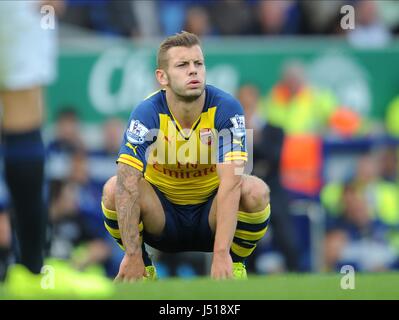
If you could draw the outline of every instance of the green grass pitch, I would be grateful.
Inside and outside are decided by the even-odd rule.
[[[161,280],[150,283],[140,283],[133,285],[126,284],[118,286],[117,294],[113,295],[115,299],[171,299],[188,300],[192,299],[199,300],[205,299],[216,300],[249,300],[296,299],[395,299],[399,299],[399,273],[386,273],[382,274],[355,274],[355,289],[341,290],[341,282],[342,274],[293,274],[262,276],[251,276],[245,281],[215,281],[205,278],[190,280],[175,279]]]
[[[375,299],[399,300],[399,273],[355,274],[355,289],[341,289],[341,280],[344,275],[338,274],[287,274],[263,276],[251,276],[245,281],[215,281],[208,278],[182,279],[171,278],[150,282],[141,282],[130,284],[115,284],[115,293],[108,298],[112,299],[153,300],[268,300],[294,299],[299,300],[322,300]],[[4,288],[0,288],[0,299],[13,299],[4,293]],[[33,299],[52,299],[51,297],[41,296]],[[73,297],[64,297],[68,299],[73,299]]]

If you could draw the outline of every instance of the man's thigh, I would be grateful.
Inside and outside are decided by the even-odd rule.
[[[144,179],[141,179],[140,184],[140,211],[141,219],[143,223],[145,232],[157,236],[161,235],[165,227],[165,213],[160,199],[149,182]]]

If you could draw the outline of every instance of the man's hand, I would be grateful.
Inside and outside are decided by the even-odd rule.
[[[143,277],[147,276],[144,263],[140,252],[140,255],[130,256],[125,255],[120,265],[118,274],[115,279],[116,282],[132,282],[143,279]]]
[[[224,279],[231,279],[233,276],[233,262],[231,257],[229,253],[228,252],[224,252],[222,253],[214,253],[213,255],[213,259],[211,269],[211,276],[212,278],[217,280]]]

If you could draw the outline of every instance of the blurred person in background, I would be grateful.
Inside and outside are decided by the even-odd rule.
[[[328,120],[332,114],[337,105],[337,99],[328,91],[313,87],[308,81],[304,64],[298,60],[287,60],[282,68],[281,77],[262,102],[261,114],[269,122],[284,129],[287,134],[308,133],[322,134],[327,130]]]
[[[357,162],[354,173],[344,181],[332,182],[323,187],[321,194],[321,202],[327,213],[327,220],[328,225],[333,225],[335,221],[343,219],[344,205],[343,198],[345,191],[347,185],[353,186],[361,196],[365,206],[366,206],[371,220],[384,230],[384,239],[395,252],[399,255],[399,191],[397,181],[392,181],[392,173],[397,170],[397,163],[394,158],[387,161],[382,162],[382,160],[389,158],[391,154],[389,146],[380,146],[378,149],[374,149],[360,156]],[[332,241],[333,245],[336,242]]]
[[[116,173],[115,162],[115,158],[118,154],[121,143],[121,138],[125,129],[125,122],[119,118],[111,117],[103,123],[100,129],[102,136],[102,142],[100,148],[90,148],[88,151],[88,157],[89,167],[88,167],[90,179],[96,184],[98,184],[100,190],[110,175],[114,175]]]
[[[348,31],[348,41],[354,46],[362,48],[376,48],[386,46],[391,39],[391,34],[389,29],[380,18],[377,3],[373,0],[364,0],[360,1],[357,1],[355,7],[355,29]]]
[[[49,147],[64,152],[68,153],[72,153],[79,149],[84,149],[84,144],[81,136],[80,121],[79,116],[77,111],[77,107],[66,107],[61,109],[56,117],[55,130],[55,135],[54,140],[49,142]]]
[[[161,36],[162,34],[160,19],[159,6],[159,1],[150,0],[152,1],[129,1],[135,17],[137,24],[138,34],[140,38],[152,38]]]
[[[62,249],[58,253],[53,250],[61,248],[57,243],[66,242],[65,247],[70,249],[65,251],[68,253],[68,258],[76,268],[82,270],[89,265],[96,264],[102,264],[107,276],[113,277],[116,273],[122,256],[119,254],[115,256],[114,252],[119,253],[120,249],[114,243],[113,239],[105,232],[102,219],[98,215],[98,211],[102,209],[99,204],[102,190],[101,177],[91,178],[89,168],[92,164],[86,150],[80,149],[75,149],[70,155],[70,163],[67,175],[60,178],[52,178],[50,185],[50,194],[56,205],[55,208],[59,205],[63,208],[63,204],[71,210],[63,210],[59,215],[60,219],[60,223],[52,221],[53,227],[50,255],[54,257],[66,259],[61,253]],[[72,219],[71,225],[76,229],[76,232],[71,231],[71,235],[63,233],[60,236],[59,232],[68,231],[69,218]],[[108,171],[114,167],[114,161],[112,164],[108,163],[106,165]],[[66,227],[63,226],[66,221]]]
[[[286,62],[282,70],[281,78],[261,102],[260,115],[271,125],[282,128],[285,134],[282,155],[282,180],[283,186],[296,194],[312,197],[317,196],[321,186],[322,142],[322,134],[328,131],[329,121],[337,107],[337,100],[331,92],[312,87],[307,80],[304,65],[299,61],[291,60]]]
[[[364,271],[368,272],[385,271],[394,268],[398,265],[398,252],[389,244],[389,229],[377,219],[373,218],[372,209],[367,200],[366,191],[359,186],[353,183],[348,183],[344,185],[341,199],[342,205],[342,209],[341,213],[337,219],[330,223],[326,236],[324,249],[325,255],[325,271],[338,271],[344,265],[350,265],[354,267],[356,271]]]
[[[193,6],[188,9],[186,14],[184,26],[183,30],[195,34],[200,38],[211,35],[212,31],[212,27],[210,24],[208,12],[203,7],[199,6]]]
[[[61,20],[61,22],[74,25],[93,30],[105,36],[135,38],[140,36],[139,28],[132,2],[128,1],[96,0],[66,0],[67,4],[67,9]]]
[[[50,179],[66,178],[70,174],[71,166],[71,159],[73,154],[79,150],[85,150],[85,146],[81,135],[80,122],[76,107],[65,107],[57,114],[54,128],[55,134],[53,139],[49,141],[47,148],[47,174]]]
[[[214,33],[214,27],[211,20],[209,18],[210,13],[209,8],[216,2],[212,0],[203,0],[199,1],[195,0],[188,0],[184,1],[176,0],[157,0],[159,1],[154,1],[157,12],[162,34],[168,36],[178,33],[187,28],[193,28],[192,32],[199,36],[203,36],[210,32]],[[147,0],[143,3],[147,4]]]
[[[158,8],[159,18],[163,35],[169,36],[181,31],[183,27],[186,15],[187,6],[191,1],[167,0],[160,0],[158,4]]]
[[[380,151],[380,155],[378,161],[381,166],[381,178],[385,181],[394,183],[398,184],[399,189],[399,168],[398,163],[399,157],[398,150],[397,146],[389,144]]]
[[[240,0],[223,0],[219,1],[211,1],[208,7],[212,26],[214,27],[216,34],[223,36],[241,35],[248,34],[253,27],[254,19],[251,5],[248,1]]]
[[[399,226],[399,202],[397,181],[393,182],[383,176],[387,169],[387,163],[382,164],[381,160],[386,156],[387,148],[383,147],[382,149],[369,151],[365,154],[361,155],[358,160],[352,176],[347,177],[346,181],[354,185],[364,192],[364,196],[371,211],[372,216],[393,229]],[[321,195],[321,201],[327,212],[330,217],[337,217],[342,210],[342,203],[340,202],[344,189],[345,182],[331,182],[322,188]]]
[[[258,1],[255,7],[254,19],[255,21],[250,33],[260,35],[279,35],[295,33],[298,27],[298,16],[296,10],[296,3],[292,1]]]
[[[253,84],[247,84],[240,87],[238,91],[237,96],[244,110],[248,129],[253,129],[253,158],[254,164],[253,173],[267,183],[270,187],[272,191],[270,195],[270,202],[274,209],[275,213],[273,217],[270,221],[273,247],[283,254],[284,265],[279,269],[283,270],[297,271],[299,266],[298,261],[298,249],[295,244],[296,237],[289,208],[289,199],[284,189],[281,184],[280,176],[281,153],[284,140],[284,132],[282,128],[270,124],[259,116],[259,91]],[[255,270],[257,262],[262,255],[267,253],[261,244],[255,251],[248,262],[251,272]],[[257,270],[259,273],[263,270]]]
[[[57,41],[57,29],[56,18],[52,13],[62,13],[64,6],[63,1],[0,1],[0,102],[2,109],[2,140],[4,156],[4,166],[5,180],[8,187],[11,199],[20,254],[18,262],[22,264],[9,269],[10,286],[14,284],[12,277],[14,272],[27,275],[39,275],[43,264],[43,250],[45,234],[46,209],[43,201],[44,169],[45,152],[41,134],[44,109],[43,88],[54,80],[56,72]],[[52,10],[47,11],[49,21],[45,19],[40,9],[45,5],[51,5]]]
[[[50,186],[50,205],[51,239],[51,245],[49,253],[50,257],[64,260],[71,264],[78,269],[83,270],[90,266],[97,265],[104,263],[110,255],[110,249],[106,242],[92,234],[79,211],[77,195],[74,184],[66,180],[53,180]]]
[[[300,24],[299,29],[301,34],[309,35],[316,34],[328,34],[336,31],[337,17],[341,20],[340,8],[346,4],[348,4],[348,1],[342,0],[319,1],[307,0],[297,2],[299,13],[300,19]]]

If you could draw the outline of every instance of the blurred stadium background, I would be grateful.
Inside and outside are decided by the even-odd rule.
[[[69,260],[79,270],[98,270],[111,278],[116,275],[123,253],[108,235],[102,223],[100,201],[102,184],[116,172],[115,160],[127,120],[132,109],[138,102],[157,89],[154,74],[156,49],[163,37],[185,30],[195,33],[202,38],[207,67],[208,83],[218,86],[239,98],[247,114],[247,127],[254,129],[253,150],[253,174],[260,176],[272,187],[272,210],[271,229],[248,262],[248,272],[259,275],[292,272],[338,272],[343,265],[353,265],[356,271],[373,272],[399,269],[399,152],[399,1],[309,1],[207,0],[113,1],[66,0],[56,29],[59,42],[56,79],[46,90],[47,122],[43,133],[48,147],[47,164],[49,219],[47,256]],[[178,276],[186,278],[205,275],[209,271],[210,259],[208,254],[191,253],[168,255],[153,251],[160,278]],[[355,29],[342,29],[341,20],[346,16],[340,10],[345,4],[355,7]],[[1,246],[9,246],[12,235],[7,226],[9,220],[1,218],[0,224],[3,236]],[[1,183],[1,210],[8,212],[8,198],[5,186]],[[15,260],[15,255],[10,255],[10,264]]]

